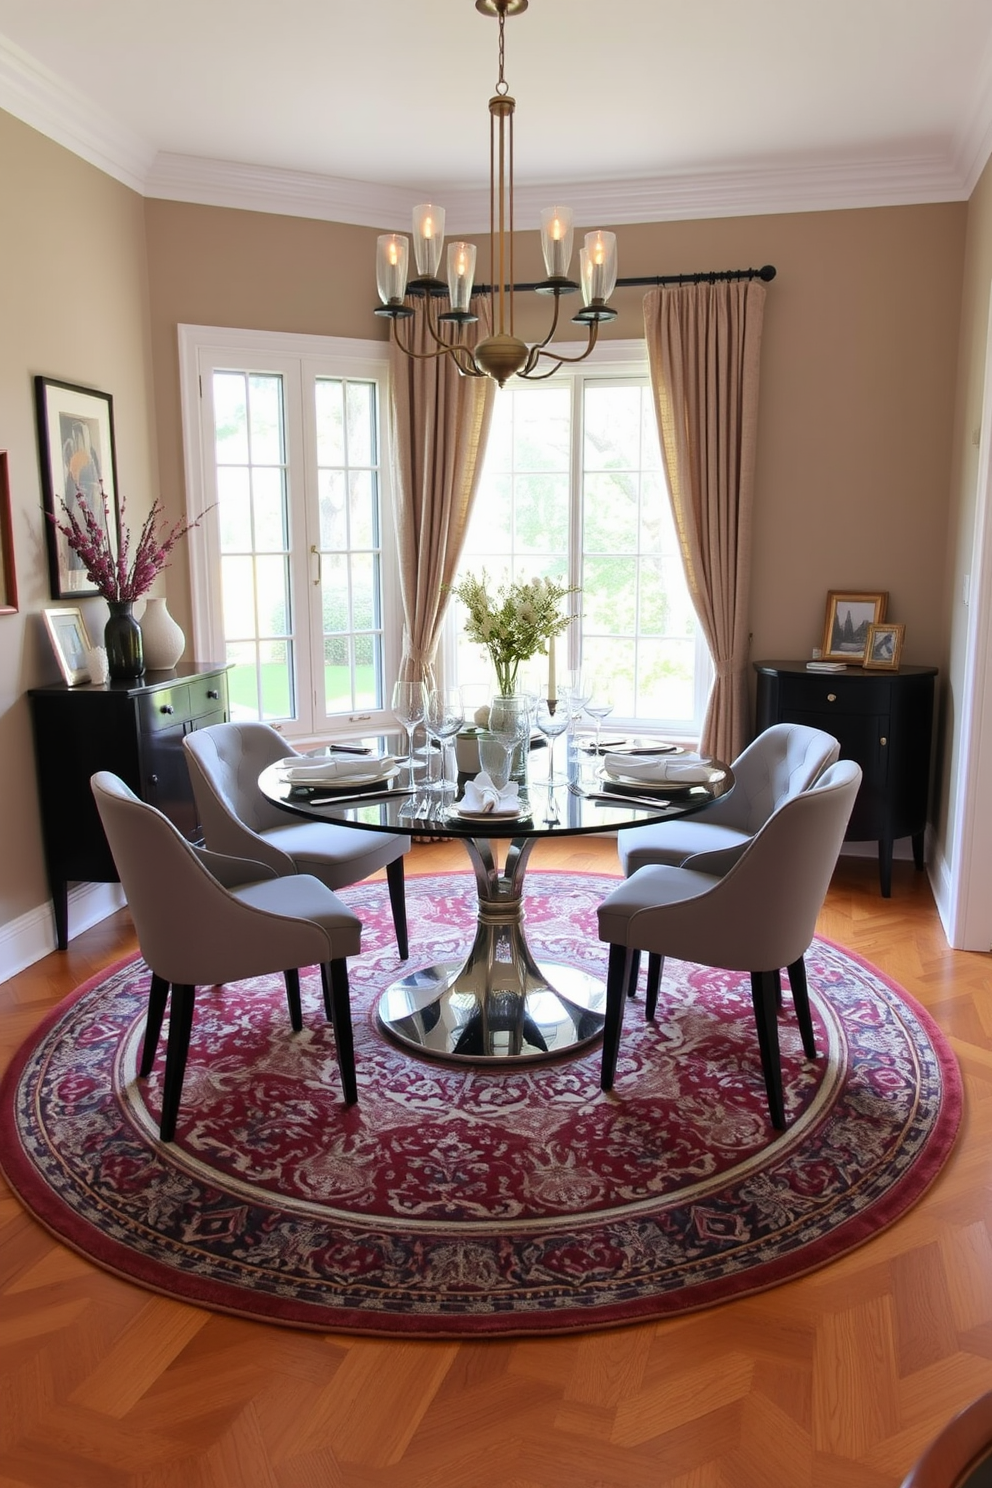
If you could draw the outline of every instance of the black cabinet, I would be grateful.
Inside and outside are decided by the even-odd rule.
[[[117,773],[136,794],[162,810],[191,841],[199,838],[199,827],[182,744],[185,732],[229,719],[226,667],[181,664],[173,672],[148,672],[140,681],[71,687],[61,684],[29,691],[46,863],[53,904],[57,942],[61,950],[67,945],[67,893],[69,881],[115,882],[118,878],[88,782],[94,772],[104,769]]]
[[[927,817],[936,668],[907,665],[891,672],[851,667],[840,673],[812,672],[800,661],[755,662],[758,677],[756,719],[758,733],[778,722],[797,722],[824,730],[839,739],[842,757],[858,761],[864,776],[846,836],[851,841],[878,840],[881,893],[890,896],[893,840],[911,836],[916,867],[923,868],[924,833]]]

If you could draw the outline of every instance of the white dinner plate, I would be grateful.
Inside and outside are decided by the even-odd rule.
[[[401,768],[400,764],[393,764],[389,769],[381,774],[370,776],[366,773],[352,776],[337,774],[327,779],[322,779],[312,776],[302,780],[293,780],[283,774],[282,779],[295,790],[315,791],[327,796],[337,793],[352,795],[361,792],[374,792],[380,790],[400,773]]]

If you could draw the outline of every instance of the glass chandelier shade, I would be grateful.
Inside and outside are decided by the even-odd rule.
[[[477,10],[499,19],[499,75],[494,96],[490,98],[490,297],[492,333],[472,348],[463,329],[478,318],[470,310],[476,263],[476,246],[460,241],[449,244],[447,259],[448,311],[437,313],[434,301],[444,296],[446,286],[439,276],[445,228],[445,209],[428,202],[413,210],[413,245],[417,278],[408,281],[408,246],[406,238],[396,233],[377,238],[377,285],[381,304],[375,312],[391,320],[391,334],[404,354],[418,360],[449,355],[464,376],[490,376],[502,386],[513,374],[528,378],[551,376],[563,363],[585,360],[596,344],[600,324],[617,316],[607,302],[617,283],[616,234],[599,230],[585,235],[585,246],[580,253],[580,285],[568,277],[573,251],[573,213],[567,206],[555,205],[543,210],[539,234],[547,278],[532,289],[555,298],[551,326],[543,340],[528,346],[514,332],[514,239],[513,128],[515,105],[504,76],[504,28],[506,17],[525,11],[530,0],[475,0]],[[561,296],[582,288],[583,307],[572,321],[586,327],[588,345],[575,356],[548,349],[558,327]],[[399,322],[414,313],[406,297],[423,296],[426,304],[426,321],[433,349],[417,352],[400,337]],[[554,365],[538,368],[545,357]]]

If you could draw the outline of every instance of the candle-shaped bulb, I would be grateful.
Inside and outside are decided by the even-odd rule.
[[[542,211],[541,232],[542,251],[548,277],[566,277],[572,256],[573,216],[571,208],[555,205]]]

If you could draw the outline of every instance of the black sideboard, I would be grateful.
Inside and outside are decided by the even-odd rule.
[[[924,867],[924,835],[927,818],[936,667],[904,666],[892,671],[848,667],[841,673],[808,671],[804,661],[769,661],[754,663],[757,674],[757,732],[779,722],[795,722],[822,729],[839,739],[842,757],[858,762],[864,775],[845,838],[852,841],[878,840],[881,895],[890,897],[893,842],[899,837],[911,836],[916,868]]]
[[[103,768],[118,774],[135,793],[164,812],[191,841],[199,839],[199,825],[182,744],[183,736],[194,729],[229,720],[226,665],[179,664],[172,672],[149,672],[138,681],[68,686],[64,683],[29,691],[47,872],[52,897],[58,948],[65,949],[68,939],[67,891],[69,882],[114,882],[119,880],[90,789],[90,775]]]

